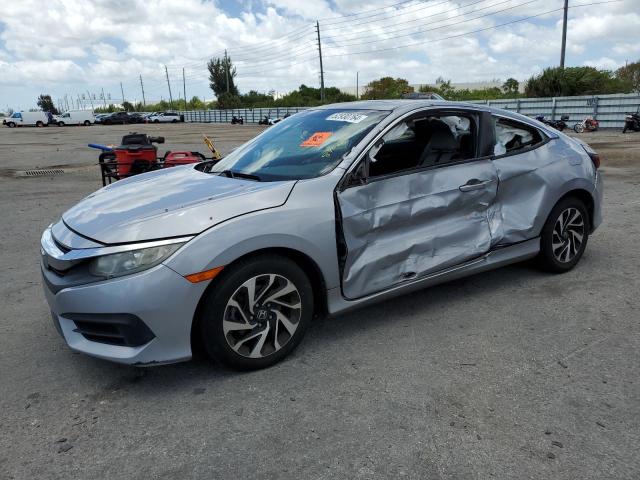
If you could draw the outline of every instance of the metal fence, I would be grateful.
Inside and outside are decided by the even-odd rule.
[[[574,123],[581,121],[587,116],[591,116],[599,120],[601,128],[623,128],[625,113],[630,112],[635,112],[640,105],[640,94],[615,94],[610,95],[540,98],[532,98],[485,100],[473,101],[469,103],[484,104],[497,108],[514,111],[532,117],[542,115],[553,120],[559,119],[561,115],[569,115],[569,124],[571,128]],[[230,123],[233,116],[242,117],[246,123],[257,123],[266,116],[272,118],[278,118],[305,110],[306,107],[275,107],[273,108],[251,108],[220,110],[201,110],[184,112],[185,122],[222,123]]]
[[[613,95],[581,96],[567,97],[484,100],[469,102],[514,111],[532,117],[542,115],[553,120],[559,119],[561,115],[569,115],[570,120],[566,123],[570,126],[582,120],[587,116],[591,116],[598,120],[601,128],[623,128],[625,115],[629,112],[635,112],[640,105],[640,94],[615,94]]]
[[[288,114],[291,115],[300,111],[305,110],[305,107],[275,107],[273,108],[246,108],[222,110],[217,109],[213,110],[198,110],[181,112],[184,116],[185,122],[212,123],[230,123],[233,117],[242,117],[245,123],[257,123],[265,117],[274,118],[280,118]]]

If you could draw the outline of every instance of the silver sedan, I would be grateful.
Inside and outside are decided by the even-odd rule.
[[[189,360],[196,344],[225,365],[241,369],[263,368],[280,360],[298,345],[315,313],[335,315],[346,310],[478,272],[533,258],[547,271],[561,273],[574,268],[584,252],[589,236],[601,222],[602,179],[598,171],[600,157],[588,146],[521,115],[482,106],[430,100],[348,102],[306,110],[281,121],[221,160],[151,172],[116,182],[83,199],[43,233],[41,245],[44,290],[56,327],[72,350],[135,366]]]

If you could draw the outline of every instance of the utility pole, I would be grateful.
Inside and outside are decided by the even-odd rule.
[[[81,104],[80,96],[81,95],[77,94],[78,105],[78,109],[80,109],[80,102]],[[84,102],[82,105],[82,109],[84,109]]]
[[[170,101],[170,106],[171,110],[173,110],[172,97],[171,89],[168,75],[168,71],[166,66],[165,64],[165,68],[166,78],[168,86]]]
[[[564,69],[565,65],[566,41],[567,32],[568,10],[568,0],[564,0],[563,26],[562,38],[561,55],[560,65],[561,69]]]
[[[122,99],[122,105],[125,101],[125,98],[123,90],[122,82],[120,82],[121,91]]]
[[[186,112],[187,107],[186,88],[185,75],[185,71],[184,66],[182,70],[183,76],[183,87],[184,105],[184,109]]]
[[[64,98],[65,102],[65,106],[67,111],[69,110],[69,105],[67,95],[66,93]]]
[[[105,110],[107,107],[106,102],[106,98],[104,93],[104,89],[101,87],[103,103]]]
[[[319,55],[320,69],[321,91],[321,101],[324,101],[325,94],[324,93],[324,76],[322,56],[320,32],[319,21],[316,22],[317,36],[318,47]]]
[[[229,64],[227,55],[227,51],[225,48],[225,64],[226,84],[226,92],[229,93]]]
[[[360,99],[359,98],[359,71],[357,71],[356,74],[356,100]]]
[[[92,111],[94,108],[93,100],[89,91],[88,89],[87,91],[88,97],[92,107]]]
[[[141,75],[140,76],[140,82],[142,93],[143,101],[143,105],[146,106],[146,101],[145,96],[143,83]]]

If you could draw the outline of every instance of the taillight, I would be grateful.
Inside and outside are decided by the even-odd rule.
[[[597,169],[600,167],[601,161],[600,155],[596,152],[588,145],[585,143],[580,142],[582,143],[581,144],[586,153],[588,154],[591,159],[593,163],[595,168]]]

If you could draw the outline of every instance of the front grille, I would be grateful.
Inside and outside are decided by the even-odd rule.
[[[79,333],[88,340],[94,342],[112,345],[134,347],[140,346],[145,344],[152,340],[155,336],[146,324],[137,316],[130,314],[89,314],[68,313],[61,315],[65,318],[72,320],[76,324],[75,332]]]

